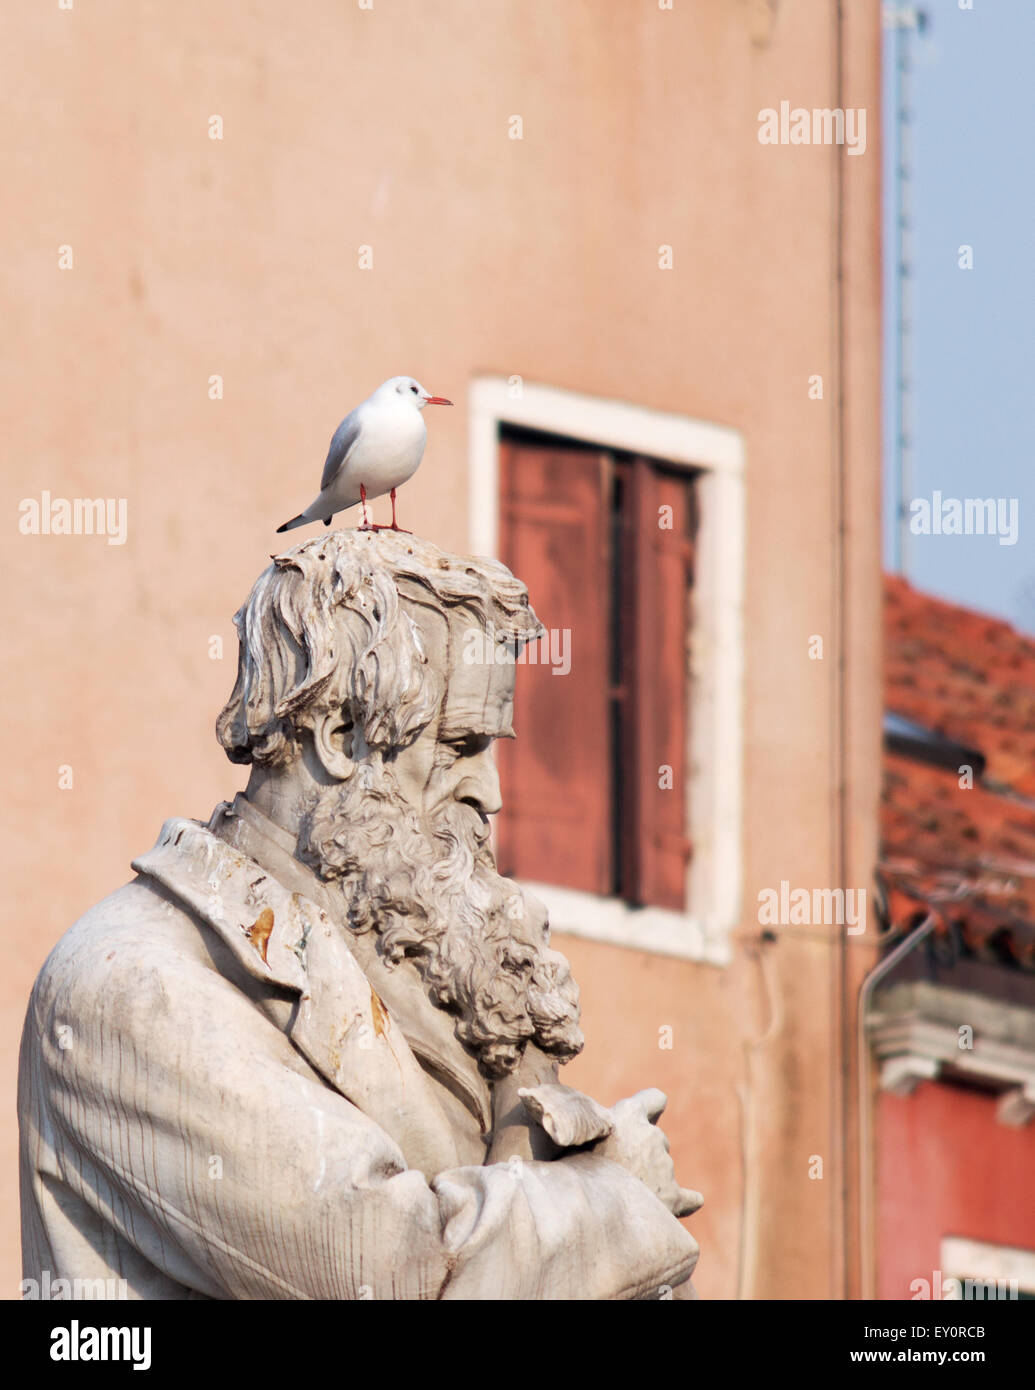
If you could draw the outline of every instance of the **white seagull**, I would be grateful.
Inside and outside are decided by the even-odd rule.
[[[383,529],[367,523],[366,502],[389,492],[392,504],[392,530],[400,530],[396,521],[396,489],[411,478],[421,462],[428,434],[421,413],[427,404],[452,405],[448,399],[430,394],[411,376],[396,376],[384,382],[373,394],[345,417],[332,438],[323,471],[319,495],[303,512],[277,528],[278,533],[320,520],[330,527],[334,514],[361,503],[363,520],[360,529]]]

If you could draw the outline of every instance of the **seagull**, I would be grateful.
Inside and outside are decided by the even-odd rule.
[[[421,413],[426,405],[453,405],[448,399],[431,394],[411,376],[397,376],[388,380],[343,419],[332,438],[323,471],[319,495],[304,511],[277,528],[278,534],[321,519],[329,527],[335,513],[362,504],[362,530],[399,529],[396,519],[396,490],[415,473],[423,456],[427,433]],[[390,529],[368,524],[366,502],[389,492],[392,504],[392,523]]]

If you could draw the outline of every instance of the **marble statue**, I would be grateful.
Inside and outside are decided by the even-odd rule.
[[[666,1097],[650,1089],[608,1108],[558,1081],[558,1068],[582,1049],[577,990],[564,957],[552,949],[543,905],[495,870],[487,820],[502,804],[490,746],[510,731],[516,654],[541,631],[524,587],[497,561],[457,557],[407,533],[337,530],[276,556],[235,618],[241,646],[236,686],[216,725],[228,758],[251,766],[247,789],[202,821],[169,819],[153,848],[133,862],[137,877],[86,913],[60,940],[37,978],[24,1030],[19,1087],[24,1278],[77,1289],[115,1282],[129,1297],[147,1299],[691,1299],[697,1244],[680,1221],[701,1199],[678,1185],[658,1119]],[[486,659],[471,661],[470,631],[491,635]]]

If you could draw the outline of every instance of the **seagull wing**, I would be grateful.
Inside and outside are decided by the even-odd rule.
[[[325,492],[335,481],[359,438],[361,431],[361,425],[358,407],[344,418],[332,438],[325,463],[320,486],[321,493]]]

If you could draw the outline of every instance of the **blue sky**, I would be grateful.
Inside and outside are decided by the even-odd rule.
[[[910,535],[904,571],[915,586],[1006,619],[1035,634],[1035,394],[1031,385],[1035,366],[1035,82],[1035,0],[972,0],[973,10],[960,10],[958,0],[926,0],[927,29],[912,39],[911,205],[913,286],[912,345],[914,475],[908,498],[988,498],[1017,499],[1018,540],[1010,546],[989,535]],[[886,28],[884,73],[885,241],[885,535],[887,566],[894,568],[896,323],[894,51]],[[974,269],[959,269],[959,246],[973,246]]]

